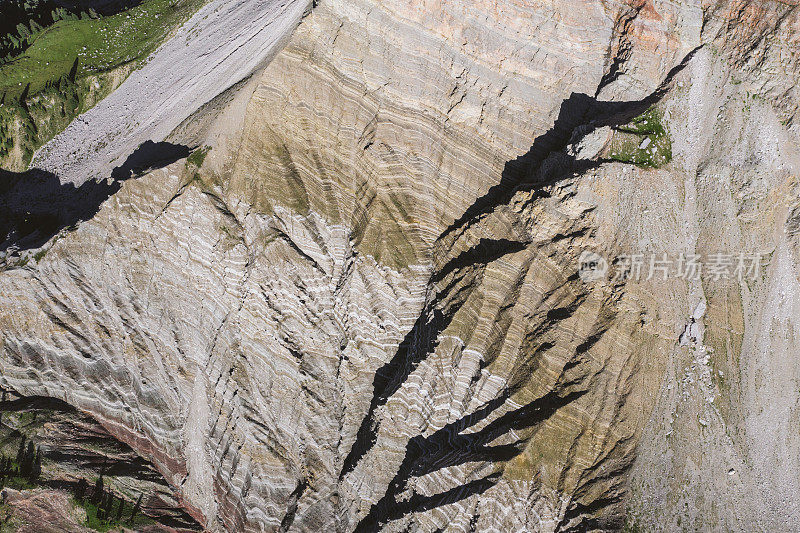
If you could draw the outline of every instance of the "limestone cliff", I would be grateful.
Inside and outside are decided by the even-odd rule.
[[[578,531],[629,528],[659,531],[779,530],[800,522],[797,334],[800,299],[797,129],[800,15],[797,2],[608,0],[546,1],[321,0],[295,30],[285,47],[257,74],[195,112],[169,135],[150,140],[205,147],[137,178],[105,184],[61,185],[56,176],[5,179],[5,270],[0,273],[0,384],[24,394],[59,398],[95,417],[107,430],[151,461],[179,492],[187,510],[210,531]],[[697,276],[616,274],[620,257],[733,256],[763,254],[760,270],[746,279],[705,269]],[[29,224],[24,202],[44,206],[67,190],[75,209],[58,206],[53,224]],[[607,274],[590,278],[578,271],[587,251],[610,262]]]

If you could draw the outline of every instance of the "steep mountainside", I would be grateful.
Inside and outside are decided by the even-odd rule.
[[[798,99],[800,2],[626,0],[541,1],[321,0],[288,37],[306,7],[302,2],[224,2],[224,9],[248,15],[233,37],[253,49],[241,57],[203,35],[188,43],[186,64],[169,65],[183,32],[113,94],[44,148],[34,161],[47,172],[3,176],[3,270],[0,274],[0,384],[24,395],[59,398],[89,415],[156,466],[196,520],[212,531],[576,531],[610,530],[763,531],[800,523],[799,431],[800,235]],[[168,96],[172,75],[177,76],[190,101]],[[131,169],[152,167],[170,163],[129,180]],[[692,256],[703,258],[695,274],[685,270]]]

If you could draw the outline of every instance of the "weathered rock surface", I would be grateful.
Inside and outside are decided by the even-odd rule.
[[[12,500],[3,501],[15,509],[47,512],[39,503],[39,489],[55,490],[59,500],[63,497],[72,498],[69,516],[73,516],[72,507],[83,507],[88,503],[105,508],[103,503],[113,495],[112,518],[121,511],[122,518],[113,522],[132,526],[131,517],[135,517],[136,528],[146,525],[152,530],[163,530],[186,533],[199,529],[197,523],[183,511],[178,494],[153,467],[127,446],[121,443],[89,416],[58,400],[44,397],[18,397],[3,391],[0,407],[0,478],[4,487],[25,488],[17,506]],[[35,477],[25,472],[20,455],[27,445],[38,457]],[[34,528],[49,521],[36,519],[35,515],[22,520]],[[10,469],[5,467],[8,460],[17,461]],[[96,480],[103,477],[103,483],[98,487]],[[85,516],[77,522],[86,524]],[[120,511],[120,499],[125,501]],[[50,510],[58,514],[57,507]]]
[[[122,166],[128,156],[145,141],[160,142],[190,116],[245,79],[267,62],[284,43],[309,7],[310,0],[254,0],[239,2],[212,0],[205,5],[165,43],[154,52],[143,68],[133,72],[110,96],[72,122],[65,130],[37,152],[30,166],[57,174],[62,183],[71,183],[78,186],[91,179],[106,179],[114,168]]]
[[[0,383],[27,394],[54,396],[94,415],[107,429],[151,460],[181,493],[189,510],[211,530],[613,531],[627,520],[652,530],[764,530],[800,522],[796,376],[798,271],[797,144],[798,9],[794,2],[473,2],[324,0],[301,24],[285,47],[248,87],[246,109],[239,98],[227,105],[244,117],[241,129],[220,123],[206,129],[212,149],[202,166],[183,160],[124,184],[93,217],[53,244],[41,258],[0,273]],[[585,249],[603,256],[765,253],[760,276],[742,282],[706,271],[696,280],[670,276],[582,279],[577,266]],[[671,162],[656,169],[610,160],[607,137],[655,105],[670,139]]]
[[[1,517],[3,528],[20,533],[90,533],[96,530],[85,526],[85,510],[73,505],[68,492],[55,490],[34,489],[19,491],[5,487],[0,494],[0,508],[6,515]],[[114,527],[107,530],[113,533],[123,533],[134,531],[141,533],[175,533],[175,529],[156,524],[151,524],[132,529],[125,527]]]
[[[21,491],[5,488],[0,495],[4,508],[3,525],[11,530],[23,533],[58,533],[63,532],[86,533],[94,530],[83,525],[79,515],[71,504],[69,494],[53,490]]]

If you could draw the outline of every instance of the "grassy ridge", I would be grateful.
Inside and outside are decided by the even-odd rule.
[[[116,88],[131,70],[138,67],[172,31],[186,20],[203,4],[204,0],[147,0],[135,7],[108,17],[61,20],[40,32],[25,51],[10,62],[0,65],[0,166],[20,171],[27,166],[34,151],[62,130],[74,117],[90,108]]]
[[[107,71],[142,58],[154,50],[164,39],[168,33],[191,15],[202,2],[198,0],[148,0],[140,5],[115,15],[96,19],[61,20],[41,32],[26,51],[9,63],[0,66],[0,92],[8,98],[19,98],[30,83],[28,94],[33,95],[44,89],[47,83],[54,81],[69,73],[77,58],[78,62],[77,77]]]
[[[27,49],[41,31],[55,22],[64,19],[97,18],[101,15],[111,15],[137,4],[142,0],[2,0],[2,11],[3,17],[0,17],[0,64],[9,61]],[[95,7],[102,13],[96,12]]]

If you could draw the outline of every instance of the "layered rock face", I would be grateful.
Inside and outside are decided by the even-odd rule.
[[[5,529],[16,531],[86,531],[87,504],[105,509],[112,494],[111,519],[117,517],[114,525],[125,524],[150,531],[189,532],[199,530],[198,526],[183,510],[174,497],[175,492],[155,469],[129,448],[110,435],[93,419],[61,401],[50,398],[16,397],[3,390],[0,406],[0,437],[2,444],[0,476],[4,489],[0,494],[0,504],[3,512],[0,521]],[[27,473],[24,467],[26,444],[33,458],[38,453],[36,476]],[[25,490],[18,494],[13,488]],[[9,468],[10,460],[16,463]]]
[[[0,277],[0,382],[22,393],[57,397],[87,412],[156,465],[180,492],[187,509],[210,530],[247,531],[573,531],[621,529],[625,521],[649,530],[762,530],[800,521],[796,421],[798,256],[796,99],[798,14],[796,3],[694,2],[389,2],[324,0],[304,19],[285,48],[233,98],[173,133],[174,142],[191,132],[212,147],[208,155],[179,161],[121,185],[90,220],[62,233],[29,260],[9,260]],[[706,269],[697,276],[615,274],[614,257],[764,254],[758,275],[740,279]],[[656,169],[620,153],[639,134],[637,116],[658,117]],[[586,250],[612,261],[607,275],[589,279],[578,272]]]

